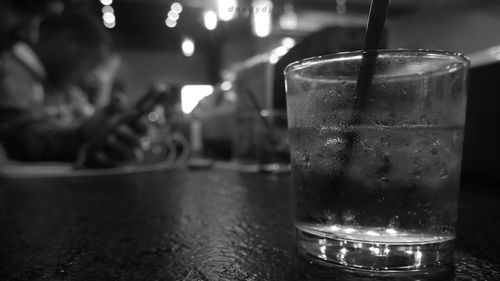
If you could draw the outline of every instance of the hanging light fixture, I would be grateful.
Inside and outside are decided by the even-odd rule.
[[[234,18],[235,14],[235,10],[237,9],[237,1],[235,0],[217,0],[217,8],[219,20],[220,19],[224,21],[228,21]]]
[[[217,27],[218,22],[217,15],[214,11],[209,10],[204,13],[204,24],[206,29],[209,30],[215,30]]]
[[[183,54],[187,57],[191,57],[194,54],[195,50],[195,46],[194,41],[190,38],[184,38],[184,39],[181,46]]]
[[[264,37],[268,36],[271,32],[272,24],[272,14],[273,5],[270,0],[254,0],[252,3],[252,21],[253,31],[256,36],[260,37]]]
[[[284,6],[284,11],[279,20],[279,24],[282,29],[291,30],[295,30],[293,29],[297,28],[298,22],[298,18],[293,6],[294,5],[290,2],[286,2]]]

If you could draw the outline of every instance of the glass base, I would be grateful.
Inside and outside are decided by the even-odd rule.
[[[453,266],[453,256],[454,244],[453,239],[435,242],[415,243],[402,243],[388,242],[390,243],[348,240],[322,236],[306,232],[296,228],[298,251],[307,258],[313,261],[324,265],[335,266],[346,269],[358,271],[379,272],[395,272],[428,271],[439,270]]]

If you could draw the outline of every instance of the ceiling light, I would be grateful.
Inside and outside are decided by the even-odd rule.
[[[174,12],[175,11],[170,10],[172,11],[169,11],[167,16],[169,16],[167,17],[173,20],[176,21],[179,19],[179,14]]]
[[[175,27],[177,25],[177,21],[170,19],[172,18],[167,18],[165,21],[166,26],[170,27],[171,28]]]
[[[110,29],[115,27],[116,26],[116,22],[112,22],[108,23],[109,22],[104,22],[104,25],[105,27]]]
[[[182,46],[181,44],[183,54],[187,57],[189,57],[193,55],[195,50],[195,45],[193,40],[189,38],[185,38],[182,43]]]
[[[111,24],[115,22],[116,18],[114,14],[107,12],[109,13],[104,13],[103,15],[103,19],[104,23],[106,23]]]
[[[114,13],[114,10],[111,6],[107,5],[108,6],[103,6],[102,8],[102,12],[103,14],[108,13]]]
[[[178,14],[182,12],[183,8],[183,6],[179,3],[175,2],[171,5],[171,9],[173,12]]]
[[[252,19],[253,31],[256,36],[260,37],[264,37],[268,36],[271,32],[271,28],[272,22],[271,14],[273,3],[269,0],[253,0],[252,5],[255,10],[252,14]],[[259,8],[259,10],[255,9]]]
[[[295,46],[296,42],[295,39],[294,39],[290,37],[286,37],[282,39],[282,45],[288,48],[289,49],[290,49]]]
[[[237,1],[235,0],[218,0],[217,2],[218,12],[218,16],[221,20],[226,21],[228,21],[235,17],[235,9],[238,8],[237,5]]]
[[[209,11],[211,10],[204,12],[204,24],[207,30],[212,30],[216,29],[217,25],[218,22],[216,13],[213,11]]]
[[[113,2],[113,0],[100,0],[101,4],[104,5],[111,5]]]

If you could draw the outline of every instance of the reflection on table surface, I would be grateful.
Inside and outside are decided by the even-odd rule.
[[[161,143],[162,146],[169,147],[158,153],[146,153],[142,162],[107,168],[77,168],[75,163],[61,162],[30,162],[8,161],[4,163],[0,163],[0,178],[59,178],[74,177],[122,175],[127,174],[133,174],[157,171],[171,170],[185,165],[188,159],[190,153],[189,144],[186,139],[177,139],[176,142],[167,142]]]
[[[175,169],[178,165],[175,161],[163,161],[159,162],[139,165],[130,165],[111,168],[89,169],[75,169],[73,164],[69,163],[55,162],[43,162],[30,164],[22,163],[11,163],[0,166],[0,177],[7,178],[41,178],[74,177],[118,175],[140,173],[170,169]]]
[[[498,231],[500,211],[497,207],[498,197],[489,189],[473,185],[462,186],[455,269],[437,274],[386,276],[347,273],[313,264],[295,253],[290,182],[288,174],[277,175],[238,171],[230,167],[217,164],[215,168],[194,170],[178,169],[129,174],[83,177],[49,178],[13,178],[0,180],[0,280],[319,280],[500,280]]]

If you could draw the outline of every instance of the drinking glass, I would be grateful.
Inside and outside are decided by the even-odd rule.
[[[381,50],[370,53],[375,59],[369,87],[365,94],[357,92],[357,79],[364,53],[357,51],[307,59],[290,64],[285,70],[293,184],[295,191],[295,220],[296,236],[299,252],[317,262],[360,271],[421,271],[452,264],[459,187],[466,102],[466,84],[469,62],[464,56],[450,52],[419,50]]]
[[[286,111],[282,110],[262,110],[254,123],[255,127],[255,142],[257,150],[257,157],[260,171],[274,174],[290,172],[290,157],[289,142],[287,126],[287,118]]]

